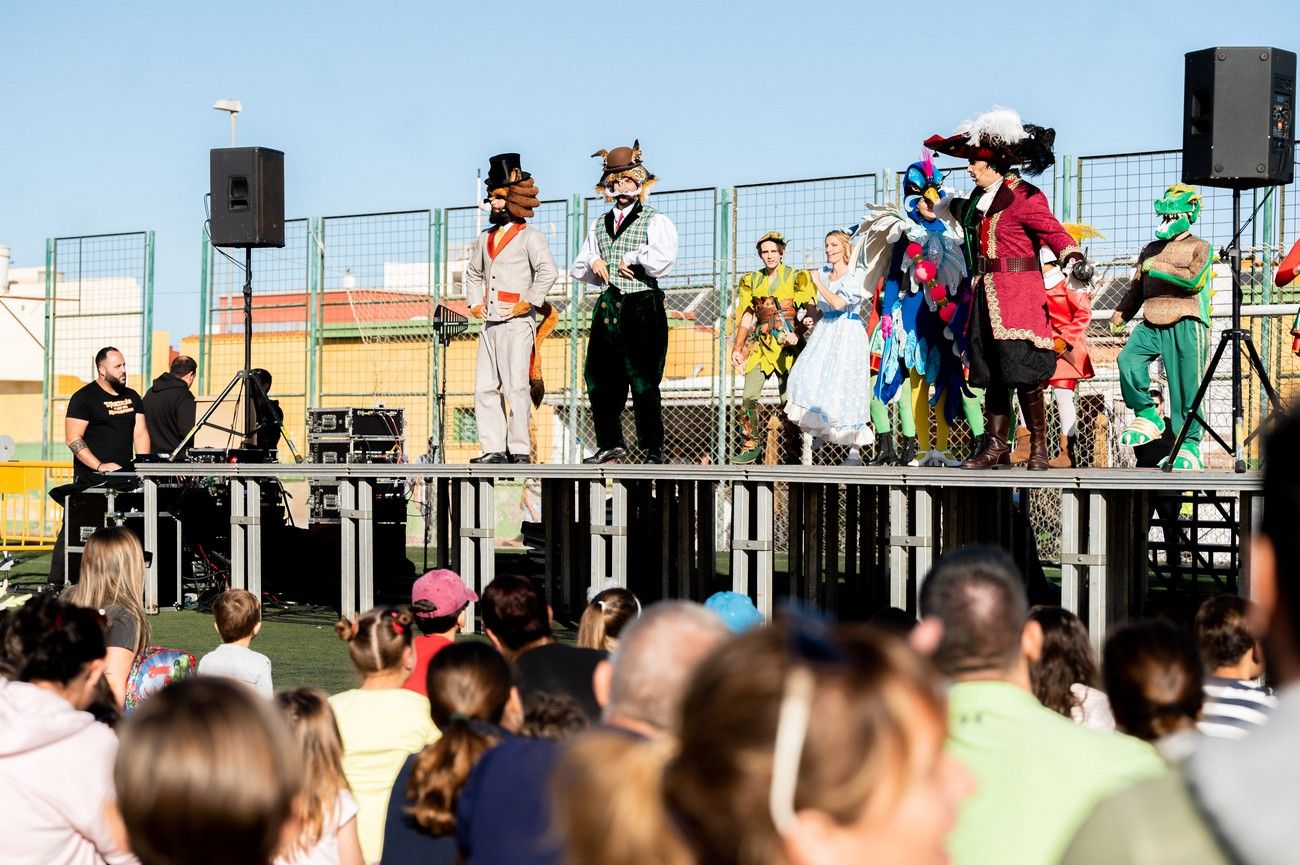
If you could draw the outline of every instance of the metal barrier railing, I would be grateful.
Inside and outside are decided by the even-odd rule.
[[[15,552],[41,552],[53,549],[62,515],[62,508],[48,496],[49,490],[70,480],[72,472],[70,460],[58,461],[17,461],[0,463],[0,551]]]

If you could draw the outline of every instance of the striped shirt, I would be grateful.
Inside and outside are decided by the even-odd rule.
[[[1207,736],[1234,739],[1244,738],[1257,727],[1264,724],[1277,701],[1268,689],[1255,685],[1248,681],[1207,675],[1204,683],[1205,699],[1202,717],[1198,724],[1200,731]]]

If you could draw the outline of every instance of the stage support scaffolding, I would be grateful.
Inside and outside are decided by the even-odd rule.
[[[1117,470],[963,472],[944,469],[751,467],[691,467],[528,465],[526,477],[540,481],[541,522],[522,552],[533,559],[557,613],[580,614],[590,588],[611,584],[630,587],[643,598],[703,598],[722,588],[748,594],[766,617],[787,597],[858,619],[887,604],[915,612],[923,579],[944,551],[976,542],[1010,549],[1024,563],[1036,544],[1027,515],[1029,497],[1042,489],[1060,492],[1060,603],[1087,618],[1094,642],[1138,608],[1149,581],[1147,539],[1155,495],[1195,487],[1237,500],[1237,538],[1248,537],[1259,478],[1227,472],[1172,476],[1155,471]],[[521,477],[518,467],[455,465],[246,465],[145,466],[146,547],[166,543],[157,530],[157,482],[179,476],[221,478],[230,488],[231,585],[257,592],[264,586],[262,488],[275,480],[310,478],[339,484],[341,527],[338,548],[340,612],[350,616],[375,604],[376,578],[374,485],[396,476],[409,485],[437,489],[436,524],[431,532],[437,565],[455,569],[480,593],[501,566],[497,497],[504,480]],[[1243,553],[1236,586],[1246,593],[1248,561]],[[156,598],[159,575],[150,571],[150,598]]]

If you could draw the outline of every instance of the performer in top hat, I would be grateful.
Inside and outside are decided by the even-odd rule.
[[[491,226],[476,237],[465,271],[466,301],[473,316],[484,320],[480,335],[475,380],[475,417],[483,453],[469,461],[475,463],[530,463],[530,373],[535,345],[534,309],[544,306],[546,295],[558,276],[546,236],[525,224],[540,204],[537,188],[529,173],[522,171],[518,152],[491,156],[487,187]]]
[[[638,140],[632,146],[598,151],[592,156],[603,157],[602,176],[596,188],[614,206],[592,222],[580,251],[570,269],[571,277],[603,288],[593,311],[584,374],[593,415],[598,451],[583,462],[602,463],[625,458],[627,454],[620,419],[630,386],[639,444],[648,463],[663,463],[663,423],[659,388],[667,354],[668,330],[663,294],[657,281],[671,270],[677,257],[678,242],[676,228],[666,216],[644,202],[655,177],[644,167]]]
[[[949,198],[951,211],[962,225],[972,265],[972,306],[970,322],[970,385],[986,388],[988,437],[981,452],[962,463],[962,468],[985,469],[1009,463],[1010,390],[1015,387],[1030,434],[1029,469],[1045,470],[1049,467],[1043,386],[1057,367],[1054,343],[1047,316],[1047,298],[1038,249],[1048,246],[1069,278],[1082,283],[1091,278],[1082,251],[1052,213],[1045,195],[1021,176],[1038,174],[1053,164],[1054,130],[1023,123],[1016,112],[1000,107],[959,128],[953,136],[932,135],[924,145],[941,153],[969,160],[968,172],[980,190],[970,198]]]

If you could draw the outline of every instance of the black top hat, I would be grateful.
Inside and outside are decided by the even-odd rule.
[[[490,157],[488,175],[485,188],[489,191],[514,185],[530,179],[531,175],[521,169],[520,153],[503,153]]]

